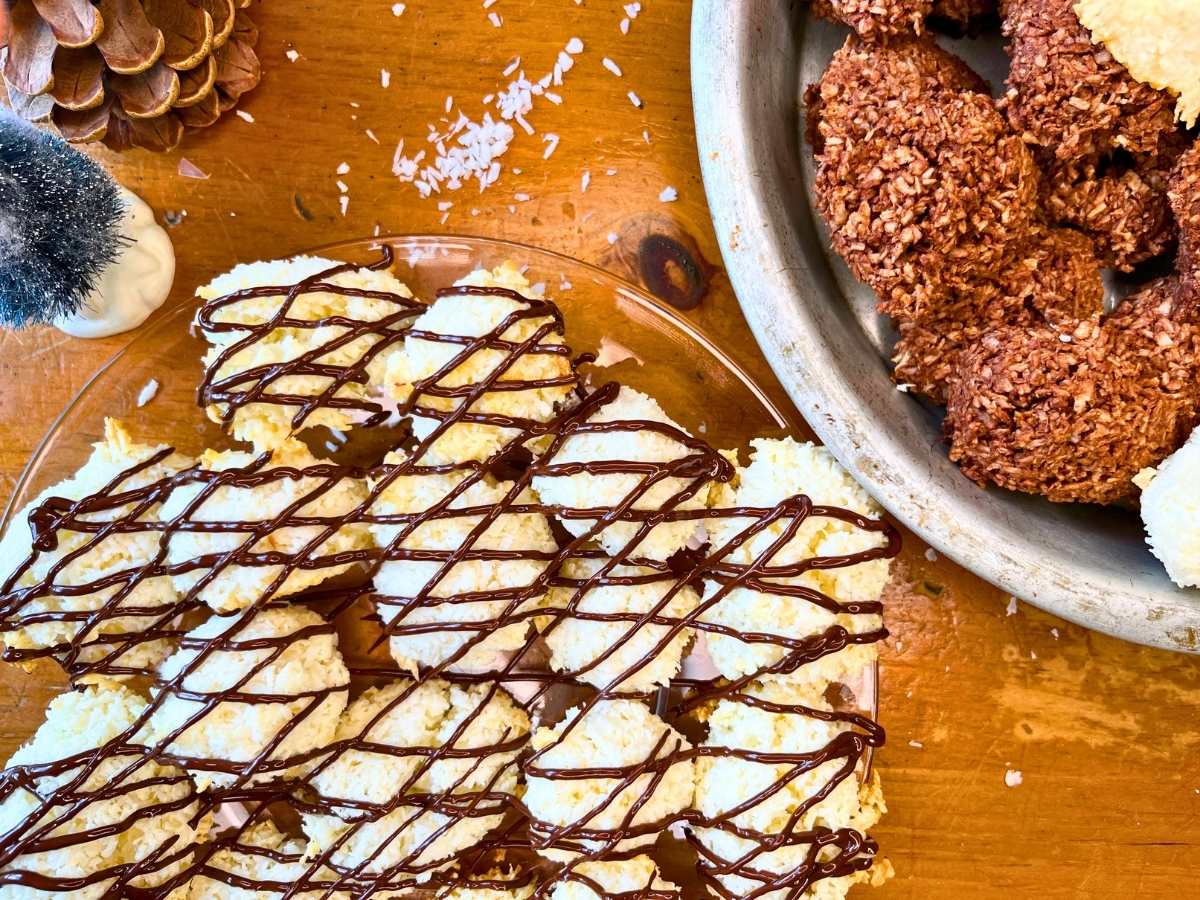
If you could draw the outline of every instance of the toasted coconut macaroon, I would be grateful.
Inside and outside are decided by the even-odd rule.
[[[717,454],[667,416],[656,400],[631,388],[611,384],[585,399],[580,415],[565,426],[561,443],[547,455],[535,461],[533,487],[544,503],[556,509],[555,513],[570,534],[593,537],[610,556],[625,560],[639,558],[663,561],[690,543],[699,532],[695,519],[675,518],[670,514],[703,509],[711,480],[719,475],[727,464]],[[667,513],[667,518],[656,523],[646,521],[648,515]],[[596,518],[597,513],[613,517],[608,522]]]
[[[360,268],[322,258],[301,256],[290,259],[241,264],[196,291],[204,303],[196,317],[204,338],[212,345],[203,360],[206,371],[199,396],[210,419],[225,425],[236,439],[250,442],[260,449],[276,447],[294,433],[320,425],[343,431],[368,421],[382,421],[389,415],[376,400],[390,356],[398,351],[404,330],[422,309],[409,290],[389,272],[373,268]]]
[[[114,682],[106,681],[58,696],[49,705],[45,720],[31,739],[9,759],[0,779],[5,786],[0,801],[0,830],[5,836],[4,861],[0,866],[0,897],[68,897],[89,900],[166,886],[192,864],[195,845],[205,837],[206,819],[198,822],[199,808],[194,785],[183,770],[151,759],[132,737],[146,704],[143,698]]]
[[[1077,226],[1095,240],[1103,263],[1127,269],[1162,252],[1174,239],[1173,224],[1165,214],[1164,177],[1186,145],[1173,117],[1174,98],[1167,92],[1138,81],[1082,25],[1074,8],[1076,0],[1008,0],[1003,5],[1011,62],[1003,108],[1012,127],[1033,150],[1048,179],[1043,205],[1052,222]]]
[[[683,897],[678,886],[662,878],[653,859],[643,854],[630,858],[609,860],[600,859],[581,862],[564,870],[548,888],[548,900],[602,900],[613,897],[630,898],[644,898],[648,900],[666,900]]]
[[[1148,467],[1137,474],[1134,480],[1141,490],[1140,511],[1150,550],[1163,564],[1172,580],[1181,587],[1200,587],[1200,506],[1200,433],[1194,429],[1187,442],[1156,467]]]
[[[925,32],[926,19],[932,18],[934,23],[944,30],[959,34],[969,32],[982,20],[995,13],[996,5],[994,0],[815,0],[813,7],[815,13],[820,17],[842,22],[853,29],[862,38],[868,40],[890,39]]]
[[[852,885],[883,882],[892,872],[886,860],[874,861],[875,848],[864,836],[886,810],[877,776],[860,786],[861,757],[869,742],[883,735],[861,731],[850,717],[835,715],[821,695],[822,687],[775,683],[755,684],[719,702],[708,718],[708,737],[698,751],[694,805],[703,822],[692,830],[702,876],[732,897],[754,896],[779,900],[796,895],[831,900],[844,897]],[[829,834],[820,850],[813,846],[816,834]]]
[[[305,841],[285,835],[268,819],[251,825],[207,858],[199,871],[188,882],[186,900],[274,900],[295,889],[289,896],[302,900],[349,900],[354,895],[348,890],[335,890],[339,885],[340,875],[326,868],[312,865],[304,859]]]
[[[1176,156],[1172,151],[1159,160],[1119,165],[1091,158],[1049,165],[1042,180],[1041,205],[1048,220],[1077,229],[1094,243],[1100,264],[1130,272],[1137,264],[1162,254],[1175,243],[1177,229],[1169,208],[1166,192],[1168,170]]]
[[[437,900],[528,900],[538,888],[536,877],[530,872],[517,869],[510,871],[495,869],[479,875],[469,875],[463,880],[439,891],[436,895]]]
[[[623,852],[649,845],[690,803],[694,768],[692,760],[679,756],[690,749],[688,741],[637,700],[601,699],[589,706],[572,708],[557,725],[539,728],[532,737],[533,756],[525,763],[526,787],[523,802],[531,818],[530,833],[535,851],[551,859],[567,862],[582,853]],[[560,777],[560,772],[605,769],[604,777]]]
[[[979,93],[956,59],[930,44],[907,44],[899,49],[874,47],[851,38],[832,60],[810,100],[817,168],[814,187],[816,206],[829,228],[831,244],[857,277],[876,290],[881,312],[914,317],[943,294],[947,283],[994,267],[1034,218],[1039,175],[1029,150],[1017,135],[1011,133],[987,94]]]
[[[415,436],[424,441],[437,433],[421,457],[425,463],[450,463],[491,458],[532,427],[552,421],[571,396],[576,383],[569,351],[563,340],[561,317],[551,303],[537,297],[515,263],[507,262],[492,270],[478,270],[455,284],[461,290],[446,290],[414,323],[401,352],[391,357],[386,374],[386,391],[391,400],[411,414]]]
[[[948,297],[913,318],[900,318],[895,325],[901,337],[893,350],[894,376],[897,383],[940,404],[945,404],[949,383],[958,373],[958,355],[991,329],[1004,325],[1048,325],[1070,332],[1080,321],[1103,311],[1104,287],[1092,242],[1074,230],[1034,226],[1027,240],[1020,244],[996,271],[970,277],[967,281],[952,285]]]
[[[517,784],[517,758],[528,739],[530,724],[527,714],[495,682],[466,685],[432,679],[418,683],[405,680],[368,690],[348,707],[337,728],[338,749],[319,765],[308,782],[321,802],[302,808],[309,858],[329,862],[336,868],[364,877],[383,875],[390,879],[425,881],[460,854],[473,847],[501,823]]]
[[[1125,300],[1111,316],[1083,321],[1070,336],[1048,328],[1001,328],[989,333],[960,357],[962,373],[951,387],[945,424],[951,457],[973,481],[1040,495],[1056,502],[1112,503],[1134,493],[1133,477],[1144,468],[1157,464],[1181,444],[1196,422],[1197,388],[1200,342],[1196,326],[1174,319],[1179,282],[1168,278]]]
[[[1200,321],[1200,142],[1197,142],[1180,160],[1170,179],[1169,197],[1173,213],[1178,223],[1180,238],[1179,255],[1176,268],[1181,281],[1180,285],[1182,294],[1179,312],[1191,321]]]
[[[555,612],[544,619],[545,639],[551,651],[550,666],[580,681],[610,691],[642,692],[667,685],[680,669],[682,657],[692,637],[692,628],[682,625],[700,602],[694,588],[681,584],[670,569],[620,565],[609,566],[610,560],[598,558],[569,559],[562,567],[547,602]]]
[[[3,598],[0,604],[0,639],[17,658],[53,654],[73,677],[95,672],[118,677],[134,672],[151,671],[171,650],[170,642],[147,632],[168,631],[178,597],[169,577],[145,574],[159,553],[160,535],[156,529],[162,492],[153,490],[155,484],[190,466],[191,461],[164,446],[136,443],[121,422],[107,418],[104,439],[96,444],[88,461],[74,476],[47,489],[13,518],[0,546]],[[145,530],[77,531],[72,525],[116,522],[145,523]],[[134,492],[128,503],[113,503],[108,498]],[[87,498],[95,500],[93,509],[74,504]],[[46,530],[36,529],[30,518],[45,521]]]
[[[546,589],[542,579],[558,550],[547,518],[539,512],[500,512],[507,507],[537,505],[533,492],[469,471],[429,472],[416,467],[408,474],[381,476],[381,492],[372,505],[372,514],[415,517],[405,524],[372,524],[372,532],[386,559],[374,575],[375,605],[390,636],[391,655],[406,669],[447,665],[453,671],[477,673],[502,669],[506,653],[523,647],[533,622],[530,613],[541,605]],[[391,453],[384,462],[393,466],[409,466],[401,453]]]
[[[164,521],[176,522],[168,539],[167,558],[176,571],[172,578],[177,589],[222,613],[294,594],[350,570],[356,563],[342,561],[338,555],[371,547],[369,527],[350,518],[367,499],[366,481],[342,474],[314,456],[299,441],[287,440],[273,450],[259,455],[243,451],[207,451],[201,456],[197,476],[174,491],[159,514]],[[290,525],[289,522],[317,519],[319,524]]]
[[[348,698],[349,675],[341,656],[334,627],[315,611],[297,606],[283,606],[212,617],[186,635],[179,650],[163,663],[153,701],[154,708],[144,732],[144,742],[162,748],[162,758],[172,759],[189,770],[202,790],[260,783],[296,777],[307,771],[320,750],[331,742]]]
[[[883,512],[824,447],[784,440],[755,439],[751,464],[738,472],[737,484],[715,498],[717,507],[762,509],[755,517],[724,516],[707,526],[718,575],[706,588],[697,620],[717,627],[712,630],[701,629],[714,665],[724,678],[735,679],[760,673],[776,678],[824,683],[853,677],[878,657],[875,642],[885,636],[878,602],[889,573],[889,559],[877,558],[825,568],[806,568],[805,563],[820,558],[851,556],[869,551],[885,555],[886,535],[829,515],[802,515],[797,495],[807,496],[814,505],[834,507],[849,515],[875,519]],[[760,528],[778,508],[786,511]]]

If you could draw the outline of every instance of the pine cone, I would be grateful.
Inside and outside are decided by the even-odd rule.
[[[244,10],[251,0],[0,0],[0,60],[11,107],[25,119],[38,122],[52,121],[66,139],[75,142],[102,141],[116,151],[135,146],[161,151],[176,147],[186,128],[204,128],[235,107],[241,95],[257,85],[262,73],[254,49],[259,32]]]

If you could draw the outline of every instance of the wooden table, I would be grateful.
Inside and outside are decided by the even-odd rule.
[[[374,231],[473,233],[528,242],[594,262],[638,282],[640,238],[652,233],[669,235],[686,247],[706,284],[702,301],[687,315],[741,358],[754,375],[779,390],[740,315],[709,222],[694,144],[688,63],[689,5],[685,0],[648,0],[625,36],[618,27],[623,14],[617,0],[500,0],[491,8],[504,22],[496,29],[477,0],[413,0],[398,18],[385,0],[347,4],[267,0],[254,6],[266,76],[243,105],[253,123],[232,117],[186,138],[181,150],[167,155],[96,153],[117,177],[170,219],[179,263],[174,302],[185,302],[195,285],[238,262],[270,257]],[[1132,646],[1066,624],[1007,598],[910,537],[891,592],[889,623],[894,635],[883,652],[881,715],[891,738],[878,758],[891,810],[877,836],[898,871],[879,899],[1199,897],[1196,860],[1200,847],[1200,660]],[[423,147],[427,124],[442,116],[447,95],[471,116],[483,113],[481,98],[509,81],[501,73],[517,54],[530,77],[541,77],[572,35],[587,45],[561,90],[563,105],[541,102],[529,118],[538,131],[562,139],[547,161],[541,137],[517,133],[499,182],[482,195],[470,188],[428,201],[389,173],[396,143]],[[7,492],[45,430],[95,369],[128,339],[82,341],[48,330],[0,334],[0,477]],[[24,736],[12,724],[43,705],[61,686],[50,666],[29,677],[4,667],[0,697],[0,749],[6,756]],[[206,181],[179,177],[181,156],[211,176]],[[350,189],[347,215],[339,214],[339,176]],[[624,72],[619,78],[601,65],[606,55]],[[1019,786],[1005,786],[1007,770],[1022,773]],[[679,192],[676,203],[659,200],[668,186]],[[390,88],[381,87],[380,68],[391,70]],[[446,217],[437,200],[453,201]]]

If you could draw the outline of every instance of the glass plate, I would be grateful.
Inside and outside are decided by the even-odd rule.
[[[716,448],[747,448],[752,437],[804,436],[802,420],[794,410],[780,408],[731,356],[715,345],[690,322],[637,287],[595,267],[561,255],[513,243],[480,238],[435,236],[386,236],[328,245],[305,253],[365,264],[377,260],[382,244],[394,248],[394,274],[423,299],[476,268],[493,267],[510,258],[527,267],[526,276],[560,306],[566,321],[566,340],[575,353],[599,354],[592,378],[594,383],[615,379],[655,397],[672,418]],[[168,311],[158,321],[136,333],[130,344],[102,367],[61,414],[31,458],[5,510],[3,524],[45,488],[71,475],[89,455],[92,443],[101,438],[105,416],[123,418],[137,441],[169,444],[188,454],[233,443],[196,405],[196,389],[202,373],[200,359],[208,345],[190,330],[196,302],[185,302]],[[45,702],[66,685],[56,665],[40,661],[29,674],[12,665],[0,666],[0,708],[8,710],[0,736],[0,752],[5,758],[41,724]],[[388,428],[351,431],[351,452],[378,459],[391,444]],[[847,685],[855,698],[847,705],[876,717],[878,673],[873,667],[860,685]],[[350,665],[373,661],[358,654],[344,632],[341,647]],[[151,399],[139,408],[138,399],[152,379],[159,386]],[[306,440],[320,456],[322,439]],[[861,778],[869,771],[871,755],[868,750]]]

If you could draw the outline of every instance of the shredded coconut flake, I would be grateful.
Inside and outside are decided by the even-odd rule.
[[[639,96],[635,92],[631,90],[627,95],[630,101],[635,107],[640,109],[643,108],[643,104]]]
[[[388,88],[390,84],[391,74],[389,70],[385,69],[380,69],[380,77],[381,85],[384,89]]]
[[[1021,771],[1008,769],[1005,773],[1004,778],[1004,782],[1007,787],[1013,788],[1022,784],[1023,778]]]
[[[585,170],[581,176],[580,189],[580,193],[586,193],[590,184],[591,177],[590,170]]]
[[[926,549],[924,554],[925,558],[930,562],[935,562],[939,559],[937,552],[931,547]]]
[[[339,204],[341,215],[344,217],[347,213],[349,201],[349,195],[343,194],[339,196]]]
[[[138,395],[136,402],[137,407],[141,408],[148,404],[156,395],[160,386],[156,378],[150,378],[142,388]]]
[[[351,169],[348,163],[343,161],[337,167],[335,171],[337,175],[344,175],[349,173]]]
[[[369,129],[365,129],[365,135],[376,144],[380,144],[379,140],[375,134],[372,129],[368,128]]]
[[[559,143],[559,135],[552,133],[547,133],[543,135],[543,140],[547,145],[543,154],[543,159],[549,159],[556,149]]]
[[[607,236],[607,240],[610,245],[614,245],[618,240],[618,234],[610,232]]]
[[[659,201],[667,203],[676,201],[678,197],[678,191],[672,186],[667,186],[660,192]]]
[[[611,73],[618,77],[622,77],[623,73],[619,66],[611,59],[607,56],[602,58],[602,65]]]
[[[392,14],[397,17],[402,16],[406,9],[406,4],[402,3],[394,3],[391,8]]]
[[[235,112],[237,116],[248,123],[255,123],[255,117],[247,111],[239,109]]]
[[[300,57],[299,52],[293,48],[285,51],[285,55],[288,60],[293,63],[297,62]]]
[[[1016,596],[1010,596],[1006,608],[1006,616],[1012,616],[1016,614],[1018,610],[1018,602]]]
[[[579,37],[572,37],[568,42],[565,49],[568,54],[575,55],[581,53],[584,49],[584,43]]]
[[[500,28],[503,23],[501,16],[495,12],[490,12],[488,15],[489,20],[494,28]]]

